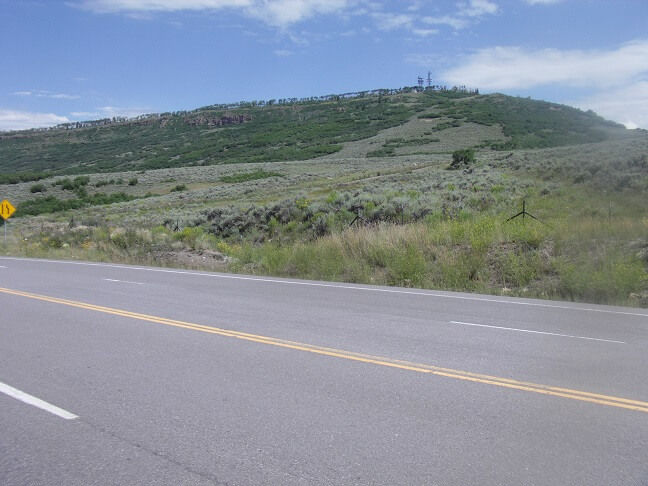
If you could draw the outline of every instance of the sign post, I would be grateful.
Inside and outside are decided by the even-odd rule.
[[[6,246],[6,242],[7,230],[6,225],[7,219],[9,219],[16,210],[16,209],[8,200],[4,199],[0,204],[0,217],[2,217],[4,221],[4,243]]]

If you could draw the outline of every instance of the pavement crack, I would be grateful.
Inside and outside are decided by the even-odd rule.
[[[162,451],[151,448],[137,441],[129,439],[115,432],[109,430],[105,427],[93,422],[79,418],[76,422],[82,423],[100,433],[108,436],[115,440],[129,445],[134,448],[163,460],[170,464],[183,470],[190,474],[195,475],[217,486],[229,486],[229,483],[220,480],[214,475],[207,472],[196,469],[176,459]]]

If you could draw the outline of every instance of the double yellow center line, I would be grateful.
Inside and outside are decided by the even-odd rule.
[[[648,402],[639,401],[571,389],[526,382],[499,377],[479,374],[464,371],[364,354],[338,349],[319,346],[208,326],[112,308],[9,289],[0,288],[0,292],[8,294],[99,312],[145,321],[234,338],[290,349],[371,364],[429,374],[468,381],[537,393],[638,411],[648,413]]]

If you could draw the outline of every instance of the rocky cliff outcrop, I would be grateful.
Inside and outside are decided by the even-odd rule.
[[[185,118],[185,123],[191,126],[202,126],[213,127],[230,125],[241,124],[251,120],[253,118],[249,115],[233,114],[227,114],[219,117],[207,115],[198,115]]]

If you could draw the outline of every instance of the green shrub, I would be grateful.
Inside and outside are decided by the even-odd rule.
[[[370,151],[367,153],[367,157],[373,158],[374,157],[388,157],[396,155],[395,153],[395,149],[392,147],[387,147],[383,148]]]
[[[449,167],[449,169],[453,170],[462,169],[469,166],[475,162],[475,149],[460,149],[454,151],[452,155],[452,161]]]
[[[79,176],[72,179],[68,178],[60,179],[54,182],[54,185],[60,185],[63,190],[74,191],[82,187],[87,185],[90,181],[90,176]]]
[[[137,198],[129,195],[123,193],[106,194],[98,193],[81,198],[67,199],[63,200],[52,196],[30,200],[23,201],[17,208],[16,213],[16,217],[28,215],[34,215],[52,213],[76,209],[88,206],[94,206],[129,201]]]
[[[51,174],[47,172],[33,172],[28,172],[4,173],[0,173],[0,184],[17,184],[23,182],[37,181],[51,176]]]
[[[33,193],[41,193],[46,192],[46,188],[44,184],[40,183],[39,184],[35,184],[30,187],[30,192]]]
[[[226,183],[238,183],[267,178],[276,177],[283,177],[281,174],[274,172],[259,169],[252,172],[246,172],[223,176],[219,180]]]

